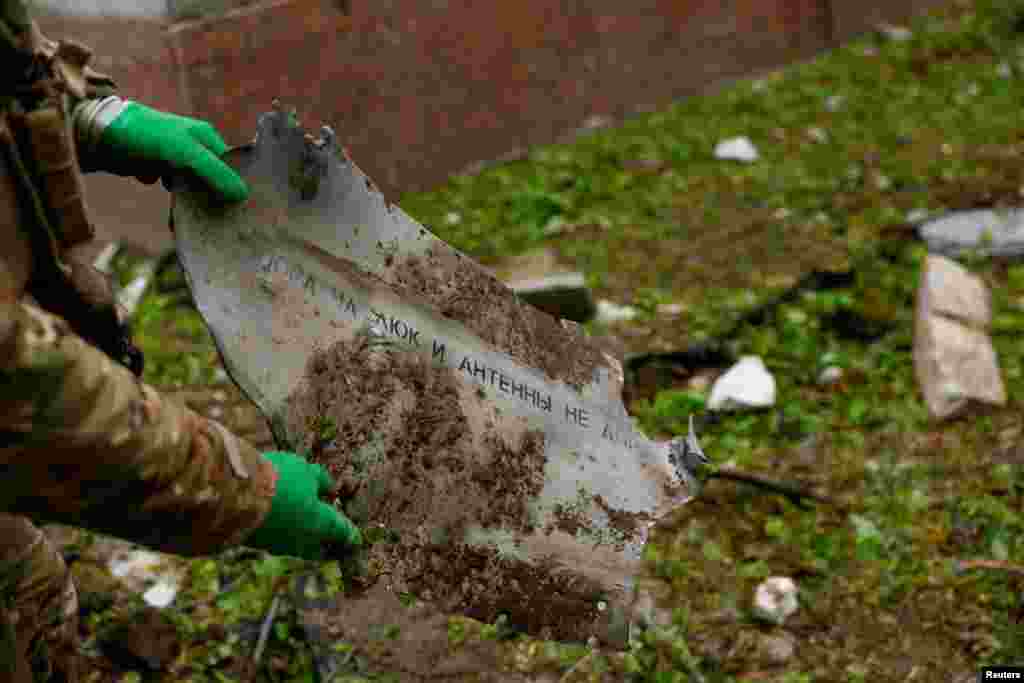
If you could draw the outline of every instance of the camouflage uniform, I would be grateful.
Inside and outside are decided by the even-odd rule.
[[[67,523],[126,538],[164,551],[188,555],[211,553],[240,542],[261,524],[270,507],[276,484],[275,470],[252,446],[230,434],[224,427],[162,397],[128,369],[89,342],[83,309],[96,316],[113,315],[112,294],[106,281],[86,265],[69,261],[68,248],[93,236],[81,195],[78,164],[69,113],[76,104],[113,92],[113,82],[87,68],[88,50],[71,42],[54,43],[41,36],[21,0],[0,0],[0,207],[0,463],[0,681],[76,681],[77,598],[62,556],[31,521]],[[52,314],[66,300],[80,303]]]

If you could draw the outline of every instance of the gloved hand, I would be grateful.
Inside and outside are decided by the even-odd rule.
[[[229,166],[218,158],[229,148],[212,125],[207,122],[155,110],[132,101],[124,109],[103,131],[98,141],[91,165],[97,169],[120,175],[134,176],[145,182],[150,183],[174,170],[189,169],[204,181],[225,200],[233,202],[247,199],[248,187],[242,178]]]
[[[332,488],[331,478],[322,466],[308,462],[300,456],[286,452],[270,452],[262,454],[275,468],[279,475],[276,492],[264,523],[243,541],[244,545],[277,554],[312,559],[322,558],[322,546],[326,543],[354,546],[362,543],[361,535],[357,527],[341,513],[329,504],[321,501],[318,497]]]

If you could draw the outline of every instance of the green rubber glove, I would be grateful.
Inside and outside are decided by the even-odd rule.
[[[158,111],[132,101],[103,131],[98,141],[97,152],[100,159],[96,165],[98,169],[121,175],[135,176],[144,182],[154,182],[157,177],[164,177],[172,170],[191,170],[224,199],[232,202],[244,200],[248,195],[248,187],[242,178],[219,157],[229,148],[212,125],[204,121]]]
[[[269,512],[263,524],[243,541],[244,545],[277,554],[317,560],[322,557],[323,545],[327,543],[352,546],[361,545],[362,539],[358,528],[333,506],[320,500],[320,496],[332,487],[331,477],[322,466],[308,462],[300,456],[286,452],[270,452],[262,454],[275,468],[279,475],[276,492]]]

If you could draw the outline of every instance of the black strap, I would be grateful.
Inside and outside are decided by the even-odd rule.
[[[29,238],[33,255],[33,270],[28,286],[28,292],[42,308],[65,319],[78,335],[139,376],[143,373],[144,354],[132,343],[129,326],[121,323],[113,302],[104,304],[88,301],[71,280],[70,267],[61,261],[49,222],[46,208],[32,181],[32,176],[21,153],[20,144],[16,132],[7,126],[12,135],[2,145],[18,181],[19,197],[28,217],[18,227],[26,231]],[[0,116],[9,115],[11,109],[0,110]]]

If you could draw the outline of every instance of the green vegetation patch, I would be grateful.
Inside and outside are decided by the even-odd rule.
[[[759,354],[776,379],[778,402],[772,410],[728,415],[703,430],[702,445],[717,467],[727,465],[805,487],[830,499],[804,507],[741,483],[712,478],[701,496],[658,530],[646,550],[646,570],[673,622],[639,634],[629,652],[603,653],[531,639],[511,639],[508,667],[525,672],[542,658],[586,681],[603,671],[651,682],[695,680],[698,668],[706,681],[770,680],[791,682],[966,678],[982,663],[1024,663],[1022,574],[982,568],[973,559],[1023,565],[1021,475],[1024,266],[994,259],[965,259],[992,291],[993,339],[1009,395],[1009,404],[944,423],[929,420],[914,377],[912,357],[913,302],[925,250],[910,238],[909,213],[1019,203],[1024,182],[1021,75],[1024,71],[1024,4],[1002,0],[957,3],[913,23],[911,39],[900,42],[870,36],[811,62],[643,116],[569,144],[533,149],[528,159],[453,179],[436,191],[401,198],[402,207],[455,247],[487,263],[538,246],[550,246],[585,272],[598,297],[638,306],[641,316],[616,328],[632,351],[678,349],[733,329],[742,316],[813,270],[853,270],[853,282],[846,288],[806,293],[779,307],[760,324],[740,326],[728,344],[734,354]],[[210,345],[187,361],[167,341],[178,336],[204,349],[196,316],[149,296],[136,321],[140,342],[152,362],[147,377],[159,383],[204,381],[214,366]],[[652,437],[684,434],[689,414],[702,413],[707,388],[671,383],[629,407]],[[799,588],[799,610],[781,626],[764,625],[750,611],[754,588],[767,576],[792,576]],[[188,616],[198,627],[247,619],[268,607],[266,584],[252,564],[237,597],[219,596],[213,613]],[[762,156],[750,165],[713,159],[714,144],[734,135],[750,137]],[[456,617],[449,625],[450,646],[501,637],[500,629]],[[766,659],[761,646],[768,636],[793,636],[796,648],[784,662]],[[233,570],[224,560],[195,574],[194,591]],[[285,628],[274,647],[295,648],[288,660],[302,671],[302,649]],[[841,368],[841,378],[826,386],[817,380],[826,367]],[[679,316],[660,315],[664,303],[683,303]],[[316,427],[328,439],[330,424]]]

